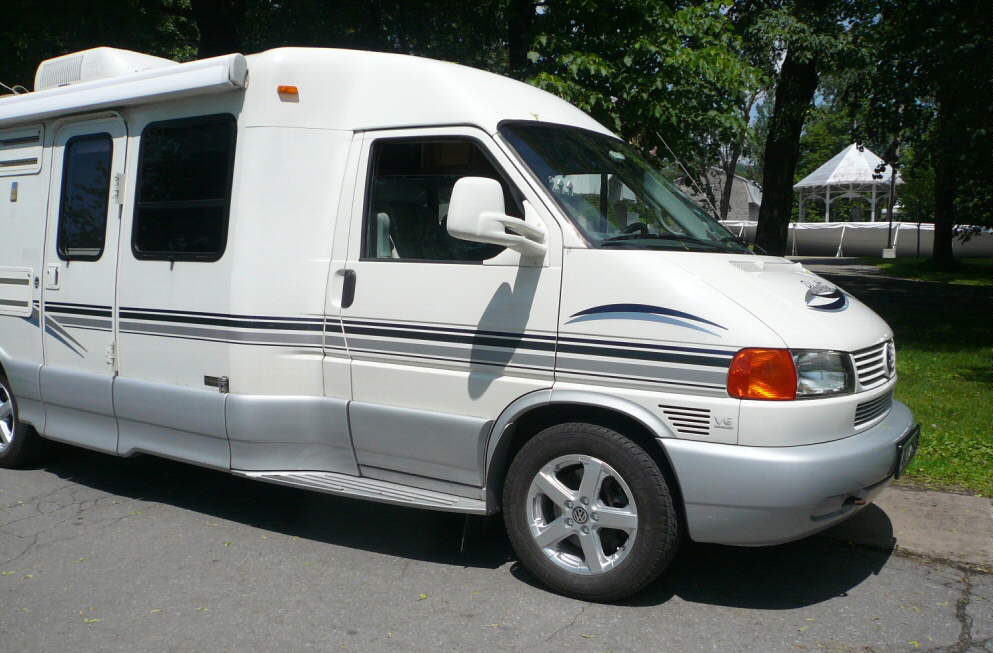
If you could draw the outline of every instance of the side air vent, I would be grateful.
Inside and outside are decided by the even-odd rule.
[[[867,423],[887,413],[892,405],[892,393],[887,393],[874,399],[858,404],[855,411],[854,424],[857,427]]]
[[[710,436],[710,409],[694,408],[671,405],[660,405],[666,417],[674,429],[679,433],[691,436]]]
[[[32,174],[39,172],[41,167],[42,145],[42,128],[37,126],[5,130],[0,130],[0,176]]]

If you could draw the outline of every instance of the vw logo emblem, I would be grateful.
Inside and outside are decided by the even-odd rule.
[[[834,287],[824,283],[818,282],[812,282],[806,284],[811,295],[822,297],[831,297],[837,289]]]
[[[819,310],[839,310],[844,309],[847,305],[847,299],[843,292],[837,287],[818,281],[807,281],[805,280],[801,282],[807,288],[804,300],[807,306],[812,309]]]
[[[573,509],[572,513],[572,517],[574,521],[578,524],[582,524],[588,522],[589,515],[586,509],[580,506],[578,506]]]

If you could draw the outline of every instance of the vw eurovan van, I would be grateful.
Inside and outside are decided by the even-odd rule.
[[[847,293],[787,259],[756,254],[701,210],[629,145],[567,102],[523,83],[457,65],[407,56],[340,50],[289,48],[182,63],[106,47],[42,62],[32,92],[0,98],[0,464],[12,468],[37,458],[46,438],[120,456],[149,453],[271,483],[421,508],[485,515],[502,511],[511,541],[524,566],[559,592],[594,600],[614,600],[638,591],[665,569],[682,539],[734,545],[769,545],[802,538],[850,516],[873,499],[913,458],[919,431],[909,410],[892,398],[896,375],[892,332],[878,316]]]

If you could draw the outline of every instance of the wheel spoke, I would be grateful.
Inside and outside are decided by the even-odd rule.
[[[591,459],[583,463],[583,475],[578,493],[582,497],[588,497],[591,502],[595,502],[599,492],[603,476],[603,465],[599,460]]]
[[[587,566],[592,573],[600,573],[603,568],[604,558],[601,541],[596,530],[591,530],[589,533],[583,534],[579,537],[585,560]]]
[[[0,403],[0,421],[8,419],[13,413],[13,406],[11,401],[7,400]]]
[[[627,508],[613,508],[601,506],[597,508],[597,518],[596,525],[600,528],[607,528],[628,531],[632,531],[636,529],[638,524],[638,518],[636,513]]]
[[[564,516],[560,516],[547,525],[539,534],[535,536],[535,541],[540,548],[545,548],[556,544],[572,534],[573,530],[565,525]]]
[[[543,469],[535,477],[533,482],[543,494],[545,494],[552,502],[561,506],[567,501],[575,500],[575,494],[559,481],[554,475]]]

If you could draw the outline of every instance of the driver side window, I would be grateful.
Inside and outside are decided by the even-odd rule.
[[[385,139],[373,143],[364,220],[362,255],[364,259],[413,260],[423,261],[477,262],[489,259],[503,251],[503,246],[465,241],[451,237],[447,231],[447,217],[449,200],[456,180],[468,176],[497,179],[504,188],[505,207],[508,214],[520,218],[523,214],[520,201],[479,144],[468,138],[430,139]]]

